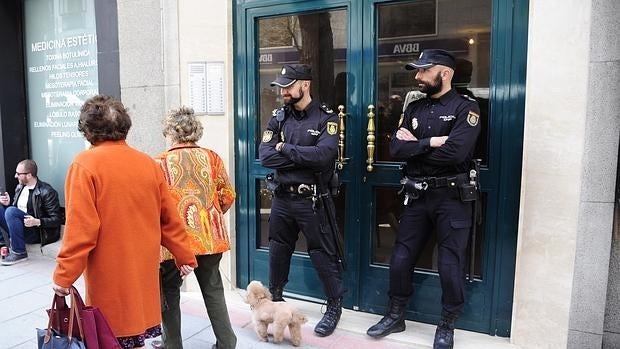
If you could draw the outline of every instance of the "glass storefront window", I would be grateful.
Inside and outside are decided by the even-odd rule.
[[[73,158],[78,152],[85,149],[88,145],[77,129],[80,108],[86,99],[98,93],[97,38],[96,34],[94,0],[24,0],[24,42],[27,89],[28,116],[31,156],[38,163],[40,177],[57,189],[62,204],[64,204],[64,181],[67,169]]]
[[[415,72],[405,70],[404,65],[415,60],[424,49],[433,48],[441,48],[450,52],[457,58],[457,66],[453,80],[453,86],[459,93],[468,95],[478,101],[481,111],[481,133],[474,157],[483,159],[483,164],[487,162],[489,108],[491,4],[491,0],[465,0],[455,1],[423,0],[419,1],[382,4],[378,6],[377,69],[377,161],[393,161],[389,155],[389,138],[397,126],[404,109],[409,102],[423,96],[414,80]]]
[[[278,88],[270,86],[271,82],[276,79],[283,65],[299,63],[310,64],[313,68],[311,91],[313,99],[325,103],[337,112],[337,105],[342,104],[346,105],[346,80],[347,30],[347,15],[345,9],[260,19],[257,24],[259,49],[258,47],[259,78],[257,90],[259,95],[257,109],[260,114],[257,126],[257,134],[262,134],[262,129],[266,126],[272,115],[272,110],[282,105],[281,99]]]
[[[313,100],[326,103],[336,110],[338,104],[346,105],[346,97],[347,41],[347,14],[345,10],[333,10],[259,19],[257,23],[258,35],[258,72],[259,76],[257,93],[259,94],[257,109],[260,113],[260,118],[257,118],[256,133],[260,135],[272,116],[272,110],[283,104],[277,87],[270,86],[271,82],[277,78],[283,65],[299,63],[312,65],[312,78],[311,93]],[[260,180],[256,186],[257,191],[258,226],[257,239],[259,248],[268,248],[268,221],[271,205],[271,193],[265,189],[264,181]],[[344,238],[344,204],[346,196],[345,185],[341,185],[341,193],[335,200],[337,222],[341,234]],[[303,236],[300,232],[296,247],[296,252],[306,252],[306,244]],[[258,151],[258,143],[256,143],[256,155]]]

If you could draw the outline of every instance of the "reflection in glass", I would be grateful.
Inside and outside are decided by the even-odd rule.
[[[271,211],[272,197],[272,193],[267,189],[265,179],[256,180],[257,196],[257,214],[256,214],[258,221],[257,228],[258,226],[258,236],[256,248],[268,248],[269,244],[268,234],[269,228],[269,216]]]
[[[380,187],[375,189],[374,195],[376,202],[375,220],[372,259],[372,264],[389,265],[392,251],[395,242],[399,221],[403,208],[403,197],[397,193],[400,188],[384,187]],[[433,233],[423,250],[416,265],[416,269],[435,272],[438,270],[437,263],[436,233]],[[474,274],[476,278],[481,278],[481,264],[482,247],[484,244],[484,220],[477,227]],[[481,207],[486,207],[486,193],[482,193]],[[469,261],[470,250],[468,248],[467,257]],[[482,218],[485,212],[481,212]]]
[[[261,179],[256,181],[257,208],[257,244],[256,248],[268,249],[269,245],[269,217],[271,210],[271,206],[273,194],[267,189],[265,180]],[[339,231],[342,241],[344,241],[345,228],[344,224],[345,218],[345,208],[346,188],[344,184],[342,184],[339,191],[339,195],[334,198],[334,202],[336,210],[336,219]],[[303,235],[300,231],[296,245],[295,252],[307,253],[307,245]]]
[[[477,100],[481,110],[481,133],[474,156],[482,159],[485,165],[488,158],[488,139],[490,55],[491,0],[462,0],[448,3],[435,0],[422,0],[418,1],[383,4],[378,6],[377,69],[377,141],[377,161],[393,161],[389,155],[389,137],[397,127],[401,115],[409,102],[423,96],[418,90],[414,78],[415,72],[405,70],[404,65],[417,59],[422,50],[430,48],[441,48],[450,51],[457,59],[457,66],[453,80],[453,86],[459,93],[467,95]]]
[[[376,264],[389,265],[392,250],[394,245],[400,217],[402,212],[402,198],[397,194],[400,188],[380,187],[375,189],[374,197],[376,202],[376,211],[374,212],[375,224],[373,245],[372,262]]]
[[[257,110],[261,113],[256,126],[257,135],[265,127],[272,116],[272,110],[282,105],[281,98],[277,87],[271,87],[270,83],[275,80],[284,64],[304,63],[313,66],[311,93],[313,100],[325,103],[335,110],[340,103],[346,106],[346,69],[347,33],[347,18],[345,10],[327,11],[259,19],[257,24],[258,30],[258,65],[259,79],[257,88],[259,95]],[[256,141],[261,141],[259,136]]]

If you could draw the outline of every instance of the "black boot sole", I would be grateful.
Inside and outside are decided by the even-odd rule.
[[[332,334],[336,330],[331,330],[333,331],[327,333],[317,332],[316,330],[314,331],[315,335],[316,335],[320,337],[326,337]]]
[[[325,332],[317,331],[316,327],[315,326],[314,332],[317,336],[322,337],[326,337],[332,334],[335,330],[337,326],[337,323],[336,326],[332,329]]]

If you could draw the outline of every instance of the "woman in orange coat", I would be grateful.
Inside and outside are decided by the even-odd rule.
[[[57,259],[57,265],[53,276],[55,292],[60,295],[68,295],[69,288],[83,272],[86,288],[86,303],[99,307],[108,321],[123,348],[143,347],[145,338],[157,336],[161,333],[160,293],[158,276],[160,244],[169,249],[175,255],[180,275],[186,276],[197,264],[182,223],[177,214],[159,166],[147,155],[128,146],[125,139],[132,122],[122,103],[108,96],[94,96],[82,105],[78,128],[93,147],[76,156],[68,171],[65,186],[67,212],[63,244]]]
[[[199,146],[195,143],[202,137],[203,127],[191,108],[183,107],[169,111],[164,121],[163,134],[172,145],[170,149],[155,158],[160,164],[176,204],[177,213],[184,223],[193,252],[196,256],[198,263],[195,273],[217,342],[212,348],[231,349],[236,347],[236,338],[229,319],[219,267],[223,252],[230,250],[230,243],[225,224],[224,215],[234,202],[236,195],[222,160],[214,151]],[[181,314],[179,306],[181,279],[175,271],[173,257],[166,249],[162,249],[161,275],[163,296],[167,305],[162,314],[163,320],[163,347],[169,349],[183,349],[181,337]]]

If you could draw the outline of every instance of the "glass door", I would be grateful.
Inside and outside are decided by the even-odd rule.
[[[414,79],[415,73],[404,69],[405,64],[416,60],[424,49],[440,48],[451,52],[458,60],[452,85],[459,92],[477,100],[480,106],[482,129],[475,156],[482,160],[485,180],[489,175],[488,134],[489,119],[491,31],[491,0],[470,0],[452,1],[426,0],[391,2],[367,0],[364,9],[374,9],[364,16],[367,26],[364,35],[364,52],[372,53],[364,56],[364,100],[368,102],[367,111],[368,123],[366,134],[366,164],[361,169],[360,197],[362,202],[367,202],[360,216],[360,231],[363,235],[361,246],[360,281],[365,287],[359,289],[359,306],[362,311],[383,312],[387,304],[389,279],[388,273],[390,258],[403,205],[403,197],[398,194],[403,164],[391,158],[389,152],[389,141],[407,105],[413,101],[424,97]],[[437,322],[441,309],[441,287],[437,271],[437,256],[436,241],[434,235],[427,243],[414,271],[414,295],[411,300],[408,314],[410,319],[433,323]],[[482,263],[490,257],[485,253],[490,247],[482,218],[477,230],[473,262],[474,277],[468,285],[467,303],[459,325],[482,332],[490,314],[476,310],[490,306],[486,302],[491,297],[492,283],[487,282],[487,271]],[[485,186],[482,203],[483,208],[488,205],[490,186]]]
[[[294,5],[288,4],[266,8],[254,8],[248,11],[248,31],[253,40],[248,40],[247,71],[250,77],[247,81],[248,103],[247,124],[250,143],[248,148],[248,209],[250,234],[247,243],[250,259],[247,271],[251,278],[268,282],[268,220],[270,215],[272,194],[266,187],[265,176],[271,171],[260,166],[258,159],[258,148],[262,132],[272,116],[272,111],[283,104],[278,88],[269,85],[277,78],[284,64],[304,63],[312,66],[311,99],[330,105],[338,114],[337,105],[342,105],[341,113],[347,108],[347,78],[349,51],[349,12],[345,2],[339,5],[333,1],[328,5],[320,1]],[[308,256],[305,239],[300,232],[292,260],[289,280],[284,294],[324,299],[323,288]],[[346,222],[345,203],[349,198],[349,178],[341,174],[342,184],[340,195],[336,198],[337,220],[343,240],[347,240],[350,228]]]

